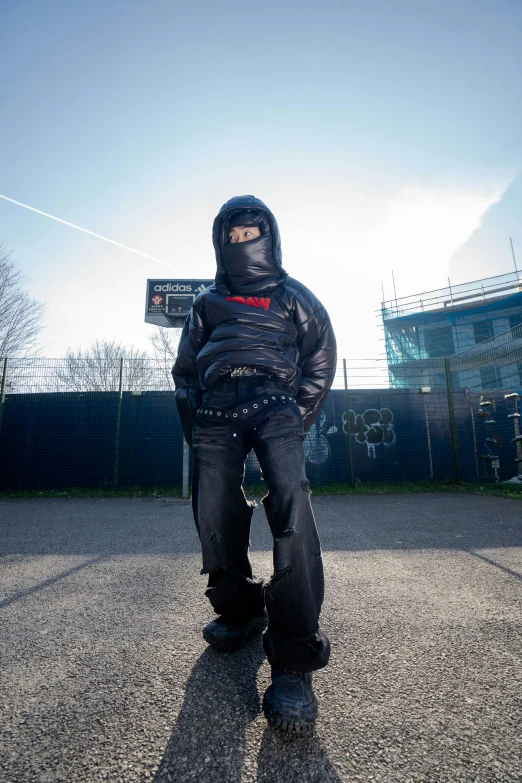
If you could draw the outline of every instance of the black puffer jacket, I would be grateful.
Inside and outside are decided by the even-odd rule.
[[[217,263],[215,284],[204,290],[196,299],[182,331],[177,358],[172,371],[176,387],[176,399],[186,435],[190,432],[193,416],[200,404],[202,392],[235,367],[253,366],[274,376],[294,394],[304,418],[305,430],[310,429],[333,382],[336,364],[336,342],[328,314],[316,297],[302,284],[289,276],[282,267],[280,237],[276,220],[264,203],[251,195],[232,198],[223,206],[214,222],[213,237]],[[233,286],[228,276],[223,259],[223,247],[227,240],[227,222],[234,212],[254,210],[268,220],[269,236],[234,246],[244,251],[246,245],[252,261],[249,270],[248,285]]]

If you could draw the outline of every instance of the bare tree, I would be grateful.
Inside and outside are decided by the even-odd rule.
[[[11,259],[11,252],[7,250],[5,243],[0,242],[0,357],[7,357],[15,355],[22,358],[30,358],[40,349],[35,343],[41,330],[44,305],[35,299],[31,298],[28,292],[22,286],[23,275]]]
[[[95,341],[89,349],[75,351],[68,347],[64,360],[55,368],[57,385],[61,390],[80,391],[118,391],[120,382],[120,370],[123,364],[122,389],[126,391],[141,391],[156,387],[152,381],[155,369],[154,364],[146,353],[138,350],[134,347],[107,341]]]
[[[158,367],[158,371],[161,378],[161,388],[174,389],[174,383],[171,372],[172,367],[177,357],[179,342],[181,334],[181,329],[156,326],[154,332],[148,337],[152,347],[153,357],[157,363]]]

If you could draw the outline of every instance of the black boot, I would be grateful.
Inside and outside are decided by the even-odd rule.
[[[251,635],[264,631],[268,623],[268,619],[266,613],[259,616],[251,618],[242,622],[234,621],[230,621],[224,616],[220,616],[206,625],[203,629],[203,638],[213,647],[224,651],[231,652],[241,647]]]
[[[312,673],[302,673],[280,665],[272,665],[272,683],[264,694],[263,705],[263,711],[270,725],[281,730],[291,732],[301,732],[311,730],[316,719],[318,710],[316,697],[312,687]]]

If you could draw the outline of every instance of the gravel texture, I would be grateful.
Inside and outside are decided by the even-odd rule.
[[[113,783],[197,781],[201,783],[333,783],[337,781],[485,783],[522,780],[522,503],[516,500],[460,494],[386,495],[312,498],[323,545],[327,593],[321,624],[333,642],[331,664],[314,676],[320,715],[313,736],[289,738],[268,728],[259,706],[270,675],[258,636],[235,654],[217,653],[201,637],[201,628],[212,615],[203,591],[198,544],[188,501],[168,499],[0,499],[0,644],[1,660],[0,781],[25,783],[109,781]],[[254,513],[252,557],[257,575],[270,576],[271,540],[261,506]]]

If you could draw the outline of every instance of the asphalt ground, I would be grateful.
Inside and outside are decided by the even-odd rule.
[[[268,728],[261,711],[261,697],[270,680],[259,636],[234,654],[216,652],[203,641],[200,628],[213,616],[203,592],[198,543],[188,502],[170,499],[0,499],[0,629],[1,672],[0,780],[19,783],[168,781],[290,783],[349,781],[485,783],[522,780],[522,503],[517,500],[460,494],[390,495],[312,498],[324,554],[327,592],[321,625],[333,642],[331,664],[314,678],[320,713],[313,736],[289,738]],[[252,557],[257,575],[268,577],[271,572],[271,539],[261,506],[254,513]]]

